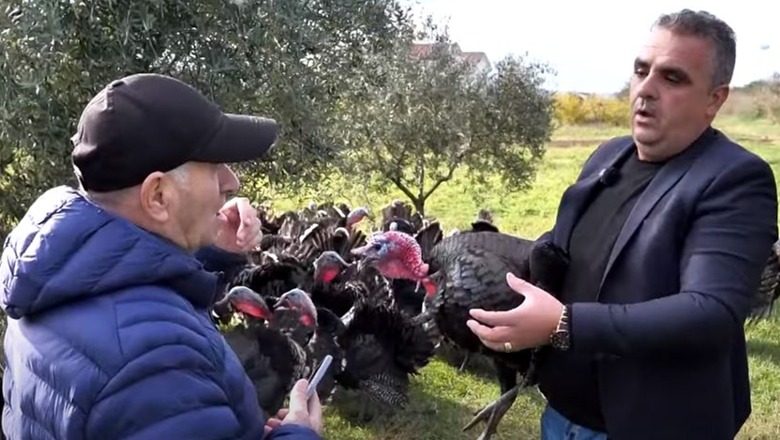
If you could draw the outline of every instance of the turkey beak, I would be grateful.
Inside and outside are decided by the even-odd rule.
[[[358,257],[357,262],[357,269],[359,273],[363,268],[369,266],[374,262],[378,260],[378,256],[375,249],[373,244],[369,244],[356,248],[351,251],[351,254]]]
[[[290,308],[294,308],[293,299],[290,294],[290,292],[287,292],[280,296],[277,301],[273,306],[274,310],[284,307]]]
[[[357,272],[361,272],[365,265],[364,261],[368,256],[368,252],[371,247],[370,245],[363,245],[365,246],[358,247],[351,250],[351,254],[357,257]]]
[[[360,257],[364,256],[371,247],[371,245],[366,245],[355,248],[351,250],[351,254]]]

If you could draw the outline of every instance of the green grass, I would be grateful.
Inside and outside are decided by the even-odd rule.
[[[347,398],[326,407],[326,437],[333,439],[475,439],[484,425],[477,425],[471,432],[463,433],[461,428],[475,412],[498,396],[498,389],[495,379],[489,376],[457,372],[457,367],[437,358],[412,380],[410,408],[392,415],[384,415],[367,422],[355,419],[355,409],[361,405],[360,401]],[[590,140],[625,134],[624,130],[600,130],[589,127],[564,127],[555,137],[586,139],[583,145],[566,148],[550,148],[536,177],[533,188],[526,192],[508,196],[497,193],[474,194],[460,175],[440,189],[427,204],[428,214],[439,219],[447,230],[452,227],[465,228],[483,206],[491,209],[501,230],[534,238],[552,226],[561,194],[575,179],[583,162],[596,145]],[[737,439],[780,439],[780,313],[775,313],[775,317],[748,329],[748,336],[753,413]],[[733,138],[746,137],[768,137],[773,142],[746,142],[745,146],[756,152],[773,165],[776,175],[780,177],[780,126],[762,122],[751,122],[731,117],[720,120],[717,125]],[[496,438],[511,439],[539,438],[539,419],[544,401],[535,390],[529,390],[520,396],[501,424]],[[331,186],[320,188],[319,194],[339,194],[337,199],[370,206],[375,212],[394,198],[403,198],[399,192],[393,191],[386,195],[372,195],[357,187],[360,183],[335,179]],[[322,200],[315,194],[299,194],[295,200],[275,200],[274,206],[279,209],[301,206],[310,200]]]

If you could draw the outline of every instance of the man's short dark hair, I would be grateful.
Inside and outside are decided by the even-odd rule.
[[[665,29],[681,35],[694,36],[709,39],[714,48],[712,82],[712,86],[729,85],[732,79],[736,58],[736,41],[735,33],[731,27],[722,20],[707,11],[693,11],[689,9],[684,9],[678,12],[661,15],[652,26]]]

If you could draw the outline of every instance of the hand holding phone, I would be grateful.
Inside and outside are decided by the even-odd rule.
[[[280,425],[292,424],[309,427],[321,435],[323,427],[322,414],[322,409],[318,395],[314,391],[307,397],[307,380],[301,379],[297,381],[290,394],[289,410],[281,410],[279,415],[281,420]],[[274,428],[277,423],[272,424],[266,423],[267,428]],[[315,384],[314,390],[317,389]]]
[[[310,399],[316,391],[318,385],[324,376],[332,361],[332,356],[327,354],[313,376],[309,381],[309,385],[306,394],[306,400]]]

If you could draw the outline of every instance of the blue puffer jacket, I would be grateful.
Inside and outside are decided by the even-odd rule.
[[[160,440],[261,439],[265,422],[251,383],[238,360],[210,320],[207,312],[216,292],[217,275],[204,270],[202,263],[170,242],[145,231],[93,205],[69,187],[57,187],[42,195],[7,239],[0,263],[2,306],[9,318],[5,344],[6,367],[3,379],[3,394],[6,402],[2,418],[4,432],[11,440],[34,439],[102,440],[115,439]],[[269,440],[320,439],[310,428],[287,425],[275,430]]]

